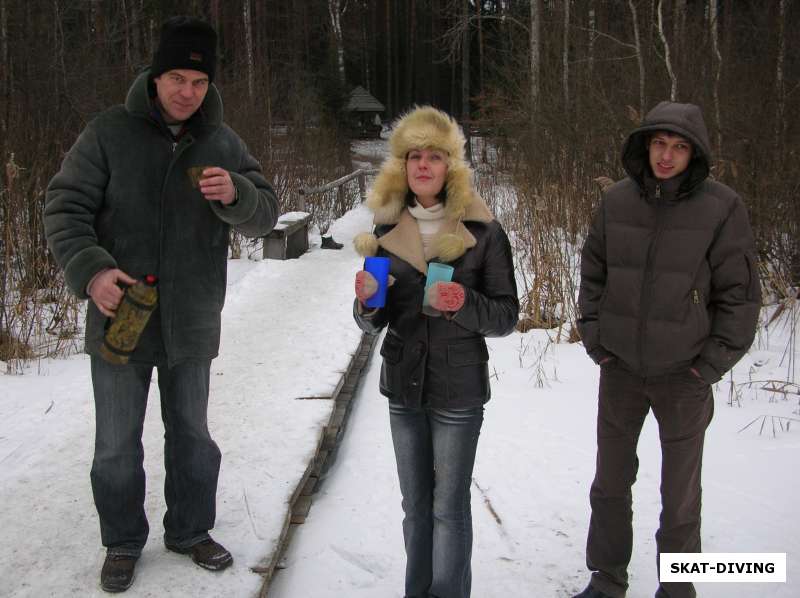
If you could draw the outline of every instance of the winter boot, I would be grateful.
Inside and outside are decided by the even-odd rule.
[[[338,250],[343,248],[343,244],[335,241],[332,236],[328,235],[330,236],[325,236],[321,237],[321,249],[329,249]]]
[[[182,554],[190,555],[194,563],[203,568],[213,571],[220,571],[226,568],[232,564],[233,560],[231,553],[218,543],[209,537],[201,542],[185,548],[165,542],[165,545],[168,550]]]
[[[107,555],[102,568],[100,578],[100,583],[102,590],[112,593],[117,593],[126,591],[133,584],[135,566],[138,558],[128,555],[111,553]]]

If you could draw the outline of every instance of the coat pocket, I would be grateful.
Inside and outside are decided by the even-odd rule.
[[[391,364],[397,364],[401,362],[403,354],[403,342],[399,339],[392,335],[387,334],[382,345],[380,352],[385,361]]]
[[[448,365],[452,367],[458,367],[482,364],[488,362],[489,357],[487,348],[485,344],[481,339],[473,341],[448,345],[447,350],[447,355]]]

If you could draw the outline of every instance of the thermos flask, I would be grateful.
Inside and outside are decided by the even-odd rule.
[[[100,350],[100,355],[110,363],[120,365],[127,364],[152,313],[156,307],[158,298],[157,277],[153,275],[146,275],[143,280],[127,288],[117,310],[116,315],[107,329]]]

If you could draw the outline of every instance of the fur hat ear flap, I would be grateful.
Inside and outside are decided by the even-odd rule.
[[[445,262],[450,262],[454,261],[460,257],[465,253],[465,243],[463,238],[455,234],[449,233],[441,236],[438,240],[437,246],[438,252],[438,257]]]
[[[374,234],[368,233],[361,233],[356,235],[353,241],[354,246],[356,250],[361,256],[366,257],[376,256],[379,246],[377,238]]]

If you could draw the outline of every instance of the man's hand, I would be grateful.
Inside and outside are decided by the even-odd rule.
[[[220,201],[224,205],[229,205],[235,200],[235,187],[228,171],[219,167],[208,167],[203,170],[202,177],[199,182],[199,188],[207,200],[214,201]]]
[[[124,292],[118,283],[123,283],[127,285],[133,285],[138,281],[119,269],[108,269],[96,275],[89,284],[87,292],[101,313],[107,317],[114,318],[118,307],[122,299]]]
[[[462,307],[465,301],[465,292],[464,288],[461,284],[453,282],[438,282],[431,285],[427,292],[429,305],[435,309],[444,312],[456,312]]]
[[[355,294],[359,301],[363,304],[378,291],[378,282],[371,273],[361,270],[356,273],[355,280]]]

